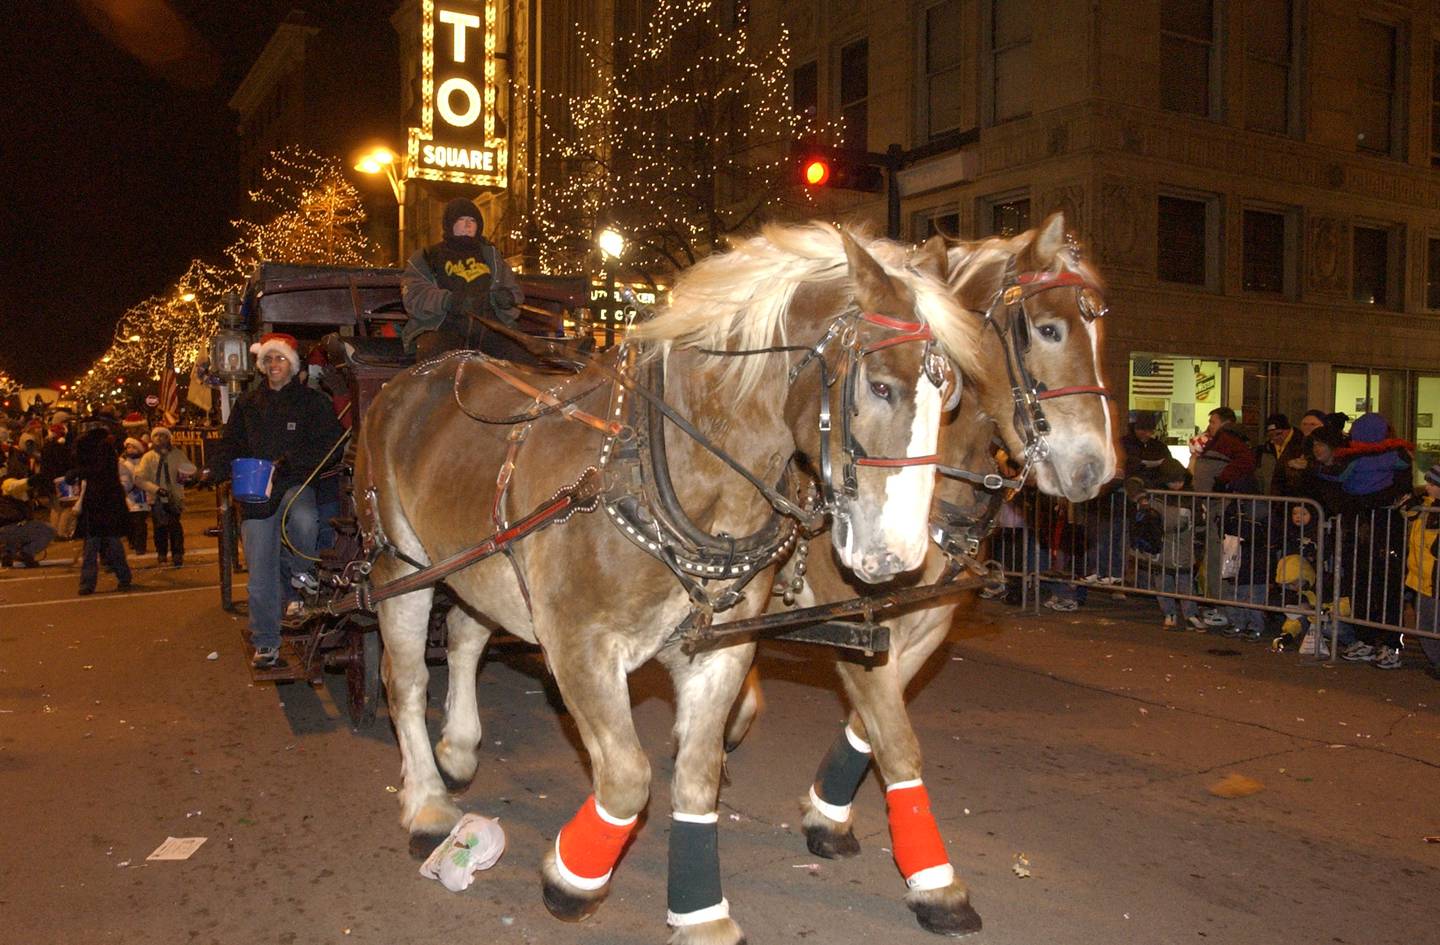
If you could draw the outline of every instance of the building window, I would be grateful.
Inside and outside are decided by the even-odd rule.
[[[1431,237],[1427,241],[1426,296],[1425,300],[1426,308],[1433,310],[1440,310],[1440,238]]]
[[[1355,66],[1357,70],[1358,89],[1355,112],[1357,147],[1362,151],[1390,156],[1398,156],[1399,137],[1395,122],[1400,112],[1397,59],[1397,27],[1362,18],[1357,23]]]
[[[1291,295],[1291,275],[1290,229],[1287,213],[1248,209],[1243,212],[1242,261],[1242,286],[1245,291]]]
[[[1292,0],[1247,0],[1244,6],[1246,35],[1245,120],[1247,129],[1284,134],[1292,132],[1294,57],[1294,13]]]
[[[1028,115],[1031,110],[1031,5],[1029,0],[990,0],[991,43],[991,114],[993,123],[1000,123]]]
[[[1161,104],[1164,109],[1210,118],[1215,114],[1214,101],[1216,50],[1216,21],[1213,0],[1161,0],[1160,73]]]
[[[1391,307],[1401,294],[1395,290],[1398,256],[1395,250],[1398,230],[1386,227],[1355,225],[1352,232],[1352,299],[1357,302],[1380,307]]]
[[[818,115],[818,69],[816,61],[810,61],[795,68],[792,74],[792,111],[800,123],[802,132],[813,131],[817,123]]]
[[[952,239],[958,239],[960,224],[958,207],[952,204],[919,211],[912,217],[912,241],[919,243],[937,234]]]
[[[925,10],[923,25],[923,72],[922,125],[926,140],[932,139],[941,133],[961,127],[962,83],[961,55],[962,17],[961,0],[944,0]]]
[[[1157,246],[1157,275],[1161,281],[1210,288],[1215,288],[1218,254],[1218,199],[1161,195],[1158,200]]]
[[[1010,237],[1030,229],[1030,200],[1026,192],[1022,192],[992,196],[981,201],[980,222],[985,229],[985,235]]]
[[[1440,43],[1434,43],[1432,47],[1432,94],[1431,117],[1431,160],[1432,166],[1440,167]]]
[[[839,84],[840,115],[844,125],[842,141],[844,147],[866,151],[868,143],[868,40],[862,39],[844,46],[840,53]]]

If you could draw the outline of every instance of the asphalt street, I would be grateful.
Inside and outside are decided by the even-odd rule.
[[[175,571],[138,559],[137,590],[120,595],[103,575],[99,594],[76,597],[75,544],[56,545],[41,569],[0,574],[0,942],[22,945],[249,943],[663,943],[671,701],[664,674],[649,667],[632,678],[636,719],[656,775],[647,821],[618,867],[611,898],[590,921],[571,926],[552,919],[539,900],[539,857],[590,790],[572,722],[549,705],[539,652],[503,646],[481,667],[482,769],[460,806],[501,820],[509,841],[501,861],[460,894],[419,876],[398,821],[399,758],[384,709],[372,730],[351,732],[339,675],[319,687],[251,683],[241,637],[243,620],[219,609],[214,544],[197,533],[207,520],[193,514],[186,567]],[[1153,602],[1096,593],[1078,613],[1032,615],[989,601],[959,620],[916,691],[911,709],[927,760],[927,782],[954,863],[986,924],[975,945],[1162,943],[1413,945],[1439,941],[1440,813],[1440,688],[1411,653],[1402,671],[1314,663],[1212,635],[1162,632]],[[889,852],[881,787],[871,778],[856,801],[859,857],[823,862],[806,852],[796,805],[844,714],[825,651],[788,644],[761,650],[767,709],[748,739],[729,759],[720,830],[725,892],[750,942],[923,943],[936,940],[910,918]],[[167,837],[205,837],[189,860],[146,861]],[[1253,781],[1254,794],[1222,798],[1210,789],[1232,774]],[[431,727],[438,730],[446,668],[432,668]]]

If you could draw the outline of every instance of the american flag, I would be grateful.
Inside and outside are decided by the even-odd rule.
[[[178,423],[179,419],[178,387],[176,383],[172,350],[167,350],[166,362],[160,378],[159,397],[163,425],[171,427]]]
[[[1133,356],[1132,361],[1131,393],[1135,396],[1169,398],[1173,396],[1174,371],[1174,362],[1170,359],[1141,356]]]

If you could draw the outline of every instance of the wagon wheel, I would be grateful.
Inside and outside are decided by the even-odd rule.
[[[381,678],[380,669],[382,644],[378,630],[374,629],[368,631],[352,628],[348,634],[343,657],[347,695],[347,707],[352,729],[358,732],[370,727],[374,722],[380,698]]]

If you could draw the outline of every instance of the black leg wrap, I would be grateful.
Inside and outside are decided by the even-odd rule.
[[[718,826],[716,822],[701,823],[672,819],[669,840],[667,907],[672,916],[681,916],[718,905],[723,899],[718,851]]]
[[[871,753],[859,751],[852,743],[847,727],[833,743],[821,765],[815,780],[816,793],[825,803],[843,807],[851,803],[868,770],[872,757]]]

